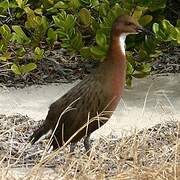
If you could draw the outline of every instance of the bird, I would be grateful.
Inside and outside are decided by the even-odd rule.
[[[110,36],[110,42],[108,50],[106,56],[99,66],[95,69],[81,81],[75,86],[71,89],[65,94],[50,105],[48,113],[46,118],[42,124],[38,129],[34,131],[29,140],[33,144],[40,139],[40,137],[48,133],[49,131],[53,132],[51,144],[50,144],[53,148],[54,151],[61,147],[66,143],[71,143],[72,146],[77,143],[80,139],[84,138],[84,146],[87,152],[90,148],[89,138],[92,132],[93,132],[99,128],[109,120],[116,108],[122,96],[125,84],[126,74],[126,65],[127,63],[125,51],[125,40],[128,34],[137,34],[141,32],[146,32],[146,30],[135,20],[129,15],[122,15],[117,17],[112,25]]]

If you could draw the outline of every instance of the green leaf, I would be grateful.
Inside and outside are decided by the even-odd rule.
[[[25,74],[30,72],[37,68],[37,65],[34,63],[28,63],[30,64],[22,65],[21,68],[22,72],[21,70],[22,74]]]
[[[145,74],[143,73],[148,74],[151,72],[151,65],[149,64],[142,63],[144,64],[138,64],[140,65],[136,66],[136,71],[139,71],[138,74],[140,73],[141,74]]]
[[[143,64],[142,67],[142,72],[145,73],[150,73],[151,72],[151,68],[150,64]]]
[[[82,4],[78,1],[80,0],[71,0],[71,2],[70,0],[68,4],[69,8],[75,9],[78,9],[81,5]]]
[[[89,26],[91,23],[91,18],[92,20],[91,16],[91,12],[87,9],[85,8],[82,8],[79,12],[79,16],[80,22],[86,26]]]
[[[1,26],[0,29],[0,33],[5,40],[8,41],[10,40],[12,36],[11,31],[12,30],[8,27],[10,26],[8,26],[5,24]]]
[[[66,32],[64,32],[59,29],[57,29],[57,33],[61,39],[64,38],[68,38],[69,37]]]
[[[91,28],[94,34],[96,33],[97,29],[101,28],[99,27],[100,25],[96,20],[96,19],[92,17]]]
[[[176,25],[178,27],[180,27],[180,19],[178,19]]]
[[[67,33],[69,31],[73,28],[74,28],[76,20],[76,17],[70,14],[66,14],[66,13],[67,12],[63,11],[56,16],[52,16],[53,19],[55,23],[55,25],[59,27],[59,28]]]
[[[46,39],[47,42],[51,44],[53,44],[57,39],[57,32],[55,31],[51,28],[49,28],[48,31],[47,35],[48,37]]]
[[[176,41],[177,39],[178,34],[178,30],[175,28],[173,28],[173,30],[172,28],[169,36],[169,39],[172,40]]]
[[[177,30],[177,39],[176,40],[179,45],[180,43],[180,28],[176,28]]]
[[[16,55],[19,57],[17,58],[23,57],[26,53],[26,51],[24,47],[21,47],[16,49]]]
[[[2,15],[0,13],[0,18],[6,18],[8,16]]]
[[[154,23],[152,28],[154,33],[156,33],[154,34],[158,33],[159,29],[159,24],[158,23]]]
[[[115,18],[121,14],[123,10],[120,4],[119,3],[115,3],[115,4],[112,9],[112,12]]]
[[[19,43],[30,43],[31,40],[29,39],[23,31],[21,27],[17,25],[13,25],[15,26],[12,26],[12,29],[16,32],[14,33],[13,34],[12,40],[14,41],[17,41]]]
[[[143,26],[145,26],[151,22],[153,18],[151,15],[146,15],[142,16],[139,20],[139,23]]]
[[[157,37],[162,41],[167,41],[168,39],[168,37],[163,30],[160,29],[157,34]]]
[[[92,47],[90,48],[90,52],[97,58],[104,58],[106,55],[106,51],[101,48],[97,46]]]
[[[91,6],[95,7],[99,5],[99,0],[91,0]]]
[[[160,28],[159,24],[158,23],[154,23],[152,28],[154,33],[155,33],[157,39],[159,39],[161,41],[167,41],[167,37],[168,38],[166,34],[164,33],[166,32],[161,29]]]
[[[109,1],[105,1],[107,2],[100,3],[102,4],[100,5],[98,10],[101,17],[106,16],[107,16],[108,12],[110,8]]]
[[[10,59],[11,59],[11,53],[9,52],[4,53],[1,57],[0,55],[0,61],[6,61]]]
[[[134,67],[135,65],[136,67],[136,62],[134,61],[134,57],[133,56],[134,52],[130,51],[126,51],[126,54],[128,62]]]
[[[133,65],[132,67],[131,63],[127,62],[127,74],[129,75],[133,74],[134,70]]]
[[[96,42],[101,48],[105,48],[107,44],[107,42],[106,35],[101,31],[97,31],[96,34]]]
[[[162,22],[162,25],[165,31],[166,30],[168,32],[170,32],[174,27],[168,20],[164,19]]]
[[[38,8],[34,10],[35,13],[42,16],[43,14],[42,9],[40,8]]]
[[[0,52],[3,53],[1,52],[6,52],[8,45],[8,43],[3,41],[4,40],[0,40]]]
[[[157,0],[159,1],[156,0],[154,2],[153,0],[149,7],[150,12],[151,11],[155,11],[159,9],[162,9],[166,7],[166,1],[168,0]]]
[[[15,64],[14,63],[11,67],[11,70],[17,75],[21,75],[22,73],[20,68],[18,68],[20,67]]]
[[[162,53],[162,51],[160,50],[155,50],[154,53],[149,55],[150,58],[155,58],[159,57]]]
[[[83,3],[87,5],[90,5],[91,1],[92,0],[81,0],[81,3]]]
[[[41,23],[43,27],[43,30],[46,31],[47,31],[47,30],[49,26],[48,19],[44,16],[42,16]]]
[[[27,4],[28,0],[16,0],[16,4],[17,3],[19,8],[24,9],[25,5]]]
[[[169,34],[169,39],[176,42],[178,44],[180,44],[180,28],[173,27],[175,28],[171,29],[170,36]]]
[[[57,8],[51,7],[48,9],[45,10],[49,13],[47,14],[57,14],[59,11]]]
[[[67,9],[68,7],[67,3],[61,2],[63,1],[58,1],[54,6],[53,8],[62,9]]]
[[[71,44],[73,48],[74,49],[78,51],[79,50],[83,47],[83,45],[82,36],[80,32],[76,32],[75,37],[70,40]]]
[[[42,18],[40,16],[36,16],[33,10],[28,7],[25,7],[24,10],[26,13],[27,17],[27,21],[25,23],[26,28],[35,29],[39,27],[42,21]]]
[[[132,85],[132,75],[127,75],[126,78],[126,84],[129,89]]]
[[[44,49],[40,49],[39,47],[36,47],[34,51],[36,61],[37,60],[39,60],[43,58],[44,54]],[[32,64],[31,65],[32,67]]]
[[[0,3],[0,8],[3,8],[5,10],[9,8],[9,5],[8,1],[4,1]]]
[[[103,32],[105,32],[109,33],[111,29],[113,23],[116,17],[115,18],[112,11],[109,11],[107,16],[103,17],[103,21],[99,24],[101,25],[99,25]]]
[[[153,39],[147,36],[145,36],[145,40],[143,44],[143,48],[142,49],[147,52],[143,53],[144,55],[144,59],[145,57],[148,58],[148,55],[152,53],[153,53],[156,48],[157,44],[155,39],[153,37]]]
[[[65,26],[67,30],[73,28],[75,24],[75,20],[76,20],[75,16],[71,15],[67,15],[66,22],[65,21]]]
[[[80,51],[81,56],[82,56],[86,58],[91,58],[92,57],[92,53],[91,52],[90,47],[83,47]]]
[[[137,20],[139,20],[142,14],[142,10],[138,9],[136,9],[133,14],[132,17]]]
[[[139,56],[143,59],[145,59],[149,57],[146,51],[142,49],[140,49],[138,53]]]

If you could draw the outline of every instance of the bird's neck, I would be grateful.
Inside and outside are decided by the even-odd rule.
[[[116,98],[114,99],[114,103],[116,106],[119,100],[122,95],[124,87],[126,74],[126,63],[125,48],[125,44],[126,34],[124,34],[122,33],[119,37],[117,36],[114,37],[112,36],[107,58],[105,63],[108,63],[109,66],[107,68],[109,72],[109,77],[111,81],[111,86],[113,90],[111,91],[112,95],[112,98]]]
[[[125,49],[125,45],[126,35],[125,33],[121,33],[120,36],[114,36],[112,35],[109,49],[108,54],[108,59],[111,61],[116,61],[114,62],[122,61],[126,60]]]

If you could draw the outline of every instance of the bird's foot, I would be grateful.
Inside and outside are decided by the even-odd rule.
[[[74,154],[74,151],[76,147],[76,143],[71,143],[70,146],[70,153]]]

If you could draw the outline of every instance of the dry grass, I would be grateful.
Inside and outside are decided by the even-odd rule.
[[[0,178],[4,180],[7,179],[80,179],[118,179],[123,180],[128,179],[139,180],[156,180],[163,179],[176,180],[180,179],[180,122],[172,121],[160,124],[148,129],[144,129],[140,131],[134,131],[130,137],[125,135],[119,139],[112,135],[92,141],[92,149],[89,156],[86,155],[81,141],[79,142],[74,154],[69,154],[69,147],[63,147],[58,151],[51,153],[46,152],[44,149],[46,149],[47,140],[41,141],[32,146],[27,143],[28,138],[34,129],[34,128],[38,126],[38,122],[35,122],[27,117],[19,115],[7,117],[1,114],[0,119]]]

